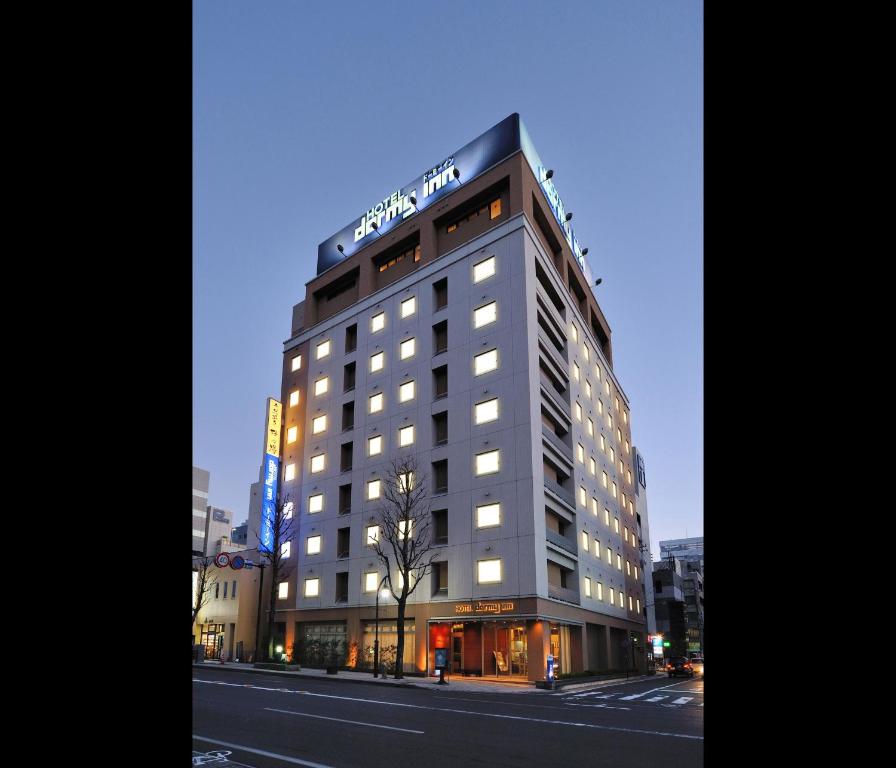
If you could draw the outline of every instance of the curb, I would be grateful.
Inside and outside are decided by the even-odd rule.
[[[192,668],[241,673],[274,675],[305,679],[334,681],[335,682],[379,685],[381,687],[420,688],[425,687],[412,683],[399,683],[395,682],[383,683],[379,678],[363,679],[357,679],[341,678],[337,675],[330,675],[324,676],[304,674],[300,672],[292,672],[276,670],[257,669],[253,668],[249,669],[217,664],[192,663]]]

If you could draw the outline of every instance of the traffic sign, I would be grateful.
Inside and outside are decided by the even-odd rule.
[[[245,564],[244,558],[240,555],[235,555],[230,562],[230,567],[233,569],[238,570],[243,568]]]
[[[218,554],[215,558],[215,563],[217,566],[222,568],[230,565],[230,558],[228,554],[223,552]]]

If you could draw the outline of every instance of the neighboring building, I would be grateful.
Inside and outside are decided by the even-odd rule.
[[[671,556],[697,567],[702,575],[704,572],[704,537],[692,537],[683,539],[660,541],[661,558],[665,559]]]
[[[597,302],[591,273],[557,193],[516,113],[458,151],[436,162],[420,179],[385,198],[319,246],[317,275],[307,283],[304,300],[294,306],[290,338],[284,343],[280,498],[295,498],[300,528],[291,548],[291,576],[280,588],[275,631],[288,647],[305,639],[345,641],[359,667],[371,663],[376,587],[384,573],[368,543],[388,458],[412,453],[427,476],[438,552],[436,569],[408,600],[404,670],[434,673],[434,648],[450,647],[452,672],[544,680],[547,656],[553,654],[557,673],[645,667],[644,569],[640,549],[644,519],[635,485],[629,402],[613,370],[610,328]],[[395,605],[391,597],[380,604],[380,647],[396,643]],[[251,516],[247,543],[254,546]]]
[[[241,524],[233,528],[231,534],[231,539],[234,544],[241,544],[244,548],[247,542],[248,526],[248,519]]]
[[[210,473],[206,470],[193,466],[192,471],[192,502],[193,506],[192,545],[193,555],[204,555],[206,548],[205,544],[206,538],[208,498]]]
[[[663,637],[664,642],[669,642],[670,646],[664,648],[664,657],[685,656],[687,652],[687,627],[685,611],[685,596],[682,563],[674,558],[670,558],[653,563],[653,584],[655,604],[656,629]]]
[[[704,601],[703,588],[704,566],[704,537],[692,537],[683,539],[660,541],[661,556],[665,559],[673,557],[683,563],[682,569],[683,587],[685,595],[685,610],[689,652],[704,652]]]
[[[632,461],[635,471],[635,491],[638,522],[641,528],[641,563],[644,570],[645,612],[648,634],[653,635],[657,632],[655,609],[655,598],[652,574],[652,560],[649,530],[649,520],[647,498],[646,475],[646,464],[643,455],[636,446],[632,446]]]
[[[211,506],[208,506],[207,511],[205,536],[206,546],[205,554],[214,554],[213,549],[220,542],[222,538],[229,542],[232,528],[232,513],[227,510]]]

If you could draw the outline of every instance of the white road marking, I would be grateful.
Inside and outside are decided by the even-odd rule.
[[[284,710],[266,707],[264,710],[318,719],[334,721],[364,726],[372,727],[417,734],[424,734],[424,731],[395,727],[364,722],[317,715],[307,713]]]
[[[684,704],[693,699],[693,697],[680,697],[672,702],[672,704]]]
[[[621,707],[613,706],[606,704],[578,704],[568,703],[568,706],[581,707],[598,708],[602,708],[620,710],[631,711],[631,708],[627,707]]]
[[[643,693],[626,696],[621,698],[620,700],[624,700],[626,701],[636,699],[646,695],[649,691],[647,692],[643,692]]]
[[[645,700],[648,702],[655,702],[660,701],[669,697],[666,695],[662,695],[660,696],[656,696]]]
[[[334,767],[322,764],[304,760],[246,746],[200,736],[193,734],[192,737],[194,740],[203,741],[228,747],[235,749],[276,759],[286,762],[304,766],[311,768],[332,768]]]

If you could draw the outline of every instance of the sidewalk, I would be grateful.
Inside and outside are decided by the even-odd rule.
[[[502,682],[469,677],[458,677],[446,676],[447,685],[438,685],[438,677],[406,677],[397,681],[393,677],[381,678],[374,678],[372,672],[339,671],[337,675],[327,675],[324,669],[306,669],[296,672],[262,669],[256,669],[252,664],[227,662],[223,664],[214,660],[192,664],[193,668],[281,676],[286,678],[309,679],[324,679],[335,682],[358,683],[405,688],[423,688],[435,691],[451,691],[493,693],[533,694],[556,693],[560,690],[571,691],[617,683],[624,678],[596,681],[569,686],[553,691],[535,688],[534,683],[510,682]],[[631,677],[629,681],[646,679],[642,677]]]

